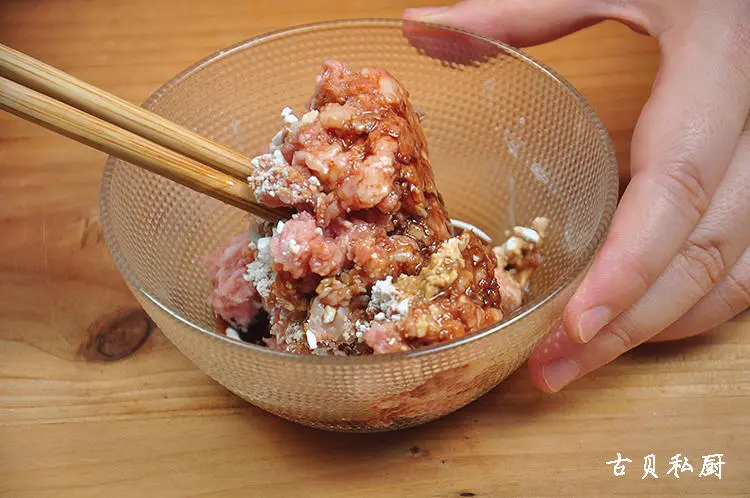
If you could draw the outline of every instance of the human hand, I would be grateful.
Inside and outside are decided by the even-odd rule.
[[[691,336],[712,329],[750,306],[750,16],[750,2],[742,0],[691,0],[679,1],[633,0],[467,0],[450,7],[405,10],[404,18],[459,27],[518,46],[529,46],[549,41],[605,19],[616,19],[659,40],[662,53],[661,65],[649,99],[638,120],[631,145],[631,181],[622,198],[605,241],[588,273],[564,311],[562,328],[552,333],[528,360],[532,378],[540,388],[551,393],[648,340],[669,340]]]

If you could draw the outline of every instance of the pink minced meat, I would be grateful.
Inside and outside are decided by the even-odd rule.
[[[406,90],[385,70],[367,68],[357,73],[338,61],[326,61],[305,115],[298,117],[288,108],[281,113],[285,124],[263,154],[253,159],[253,174],[247,179],[258,201],[270,207],[291,207],[298,213],[278,225],[251,221],[251,231],[258,236],[239,236],[211,257],[210,275],[216,285],[210,301],[218,316],[243,332],[262,308],[268,314],[270,337],[263,339],[269,347],[291,353],[349,355],[395,353],[457,338],[497,322],[521,305],[527,280],[538,265],[543,232],[520,227],[512,243],[493,249],[472,232],[455,234],[435,183],[419,114],[411,105]]]
[[[344,250],[341,241],[324,234],[323,230],[316,226],[314,217],[309,212],[303,212],[284,224],[282,232],[271,238],[271,253],[275,269],[287,272],[296,280],[312,273],[322,276],[335,275],[342,267],[344,260]]]
[[[258,312],[262,307],[261,299],[254,285],[244,278],[248,266],[254,259],[254,254],[248,246],[248,237],[245,233],[232,238],[229,243],[207,256],[206,260],[209,276],[214,281],[214,289],[210,298],[210,304],[217,315],[231,326],[241,329],[247,329],[253,322]]]
[[[433,245],[453,235],[450,221],[435,184],[419,116],[408,100],[408,94],[390,74],[381,69],[365,69],[356,73],[342,63],[330,60],[325,62],[307,113],[300,119],[287,114],[287,125],[273,141],[268,152],[254,160],[255,170],[249,181],[258,201],[271,207],[288,205],[313,213],[319,226],[325,226],[354,212],[356,217],[384,215],[393,223],[395,230],[408,233],[424,245]]]

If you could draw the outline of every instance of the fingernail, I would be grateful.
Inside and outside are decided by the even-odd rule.
[[[542,376],[547,386],[551,392],[558,392],[576,378],[580,373],[580,367],[578,362],[565,358],[546,363],[542,368]]]
[[[420,20],[424,20],[429,18],[433,18],[437,16],[451,7],[449,6],[441,6],[439,7],[431,7],[411,8],[404,10],[405,17],[412,19]]]
[[[598,332],[612,320],[613,315],[610,309],[604,306],[600,306],[591,309],[583,313],[578,320],[578,332],[579,338],[583,343],[587,343],[595,337]]]

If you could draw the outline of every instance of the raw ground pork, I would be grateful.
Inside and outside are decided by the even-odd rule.
[[[248,180],[258,201],[270,207],[291,206],[298,214],[275,225],[251,220],[248,234],[239,235],[208,257],[209,274],[215,284],[210,303],[231,337],[260,341],[275,349],[302,354],[347,355],[400,352],[462,336],[496,322],[521,305],[528,280],[539,265],[548,220],[538,217],[529,228],[519,226],[502,246],[493,248],[470,230],[455,234],[434,180],[418,112],[413,108],[403,87],[384,70],[368,68],[356,73],[340,62],[326,61],[306,113],[298,117],[288,108],[282,112],[284,125],[264,154],[253,159],[254,173]],[[258,337],[248,339],[251,328],[262,318],[270,324]]]

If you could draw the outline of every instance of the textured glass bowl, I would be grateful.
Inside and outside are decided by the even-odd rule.
[[[216,332],[216,323],[206,300],[211,288],[202,263],[204,255],[247,227],[244,213],[115,158],[108,158],[101,187],[101,214],[108,249],[136,297],[165,335],[204,372],[245,400],[281,417],[319,428],[346,431],[375,431],[407,427],[430,421],[462,407],[494,387],[525,361],[532,350],[559,320],[560,312],[603,238],[617,202],[617,169],[611,143],[595,112],[570,85],[543,66],[507,46],[455,30],[392,20],[355,20],[310,25],[266,35],[218,52],[175,77],[148,99],[144,107],[251,156],[260,152],[280,127],[280,110],[287,105],[300,113],[312,92],[324,57],[339,59],[358,69],[368,66],[386,68],[406,86],[414,103],[426,114],[424,125],[437,180],[452,217],[477,226],[495,240],[502,240],[506,229],[544,215],[553,221],[542,269],[535,275],[528,304],[502,323],[454,341],[408,353],[363,357],[294,356],[231,340]]]

